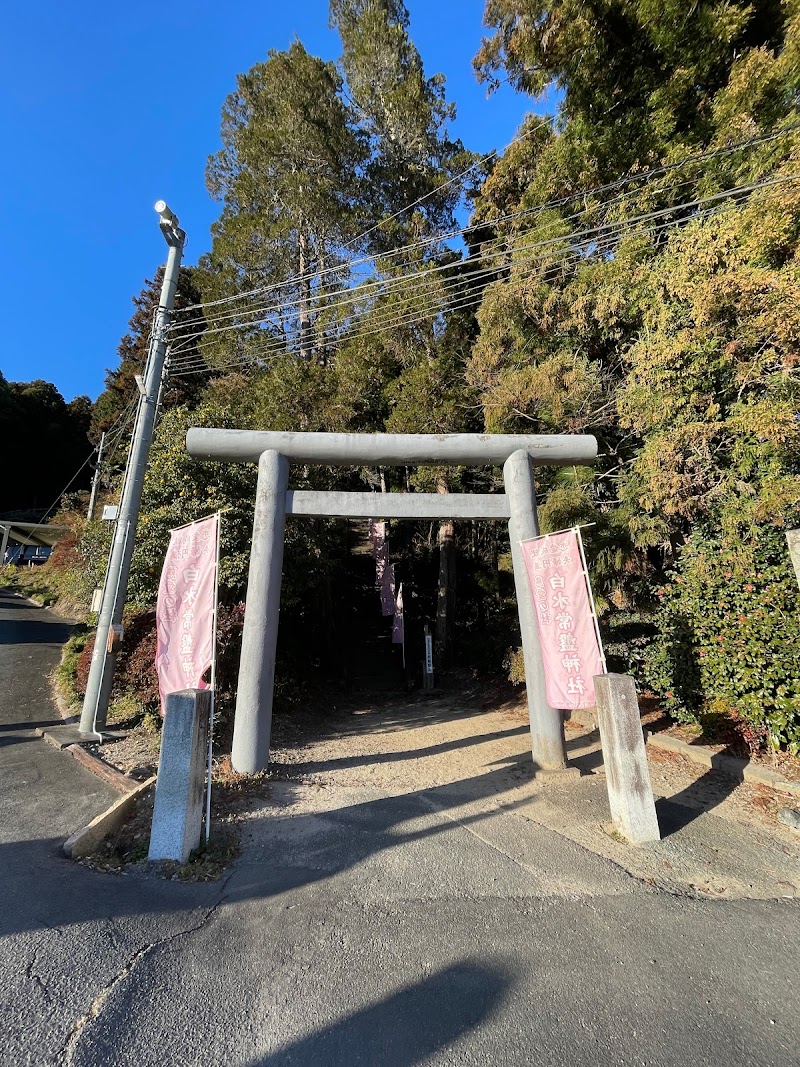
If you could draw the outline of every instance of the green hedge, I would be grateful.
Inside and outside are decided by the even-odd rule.
[[[701,713],[723,713],[742,721],[744,737],[754,746],[761,742],[800,753],[800,601],[783,530],[762,527],[753,542],[732,547],[698,531],[691,535],[667,584],[659,590],[661,604],[657,637],[646,660],[646,677],[672,716],[682,721],[694,721]]]

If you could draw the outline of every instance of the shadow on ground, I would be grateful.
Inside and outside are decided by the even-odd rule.
[[[356,1062],[384,1067],[412,1067],[426,1062],[438,1050],[452,1046],[462,1037],[482,1024],[502,1002],[511,984],[509,976],[485,965],[465,962],[447,968],[282,1049],[250,1063],[247,1067],[322,1067],[350,1067]]]
[[[0,644],[18,645],[37,644],[62,645],[70,636],[74,628],[66,623],[44,621],[15,619],[0,621]],[[18,610],[18,606],[15,602],[13,610]]]
[[[730,796],[740,783],[737,779],[715,768],[711,768],[685,788],[671,797],[657,800],[656,807],[662,839],[681,830],[699,816],[715,808]],[[719,753],[720,756],[734,753],[734,746]]]

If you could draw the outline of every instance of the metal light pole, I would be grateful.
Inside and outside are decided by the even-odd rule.
[[[121,636],[121,624],[148,454],[153,435],[167,346],[166,331],[173,306],[186,234],[178,225],[178,219],[163,200],[154,205],[160,217],[159,225],[169,248],[168,257],[144,376],[144,389],[138,405],[135,427],[106,576],[95,642],[80,723],[80,733],[93,735],[105,725],[116,656]]]

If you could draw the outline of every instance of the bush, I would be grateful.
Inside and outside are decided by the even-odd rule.
[[[673,718],[696,721],[703,712],[725,713],[742,724],[741,732],[752,748],[761,739],[775,748],[786,747],[795,755],[800,751],[800,616],[797,585],[782,530],[763,528],[754,544],[731,547],[700,531],[694,533],[682,550],[677,567],[659,593],[661,600],[659,635],[648,656],[646,676]]]

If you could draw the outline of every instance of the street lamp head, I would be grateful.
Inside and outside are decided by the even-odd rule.
[[[165,200],[159,200],[154,204],[155,210],[159,215],[162,225],[167,225],[172,227],[176,227],[178,223],[178,219],[168,206]]]
[[[154,205],[156,212],[160,215],[159,224],[160,228],[165,239],[170,247],[179,247],[182,249],[186,240],[186,235],[184,231],[179,228],[179,222],[178,218],[168,206],[164,200],[158,200]]]

